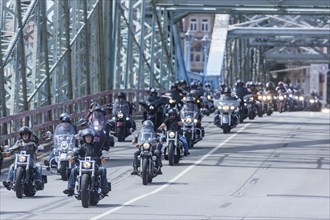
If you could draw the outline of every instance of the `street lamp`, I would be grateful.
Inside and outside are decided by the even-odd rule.
[[[191,41],[193,37],[191,33],[190,29],[188,29],[184,36],[186,52],[185,54],[186,58],[185,60],[186,66],[187,71],[190,72],[190,51]]]
[[[207,35],[203,35],[205,36],[202,39],[202,44],[204,51],[204,62],[202,83],[204,84],[204,83],[206,72],[208,57],[208,50],[210,46],[211,41],[209,37]]]

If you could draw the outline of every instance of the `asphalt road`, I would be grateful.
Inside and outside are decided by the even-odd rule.
[[[281,114],[276,112],[271,116],[266,116],[252,120],[247,119],[228,134],[223,134],[221,130],[212,124],[212,115],[203,119],[205,130],[205,139],[195,145],[188,157],[183,158],[177,166],[169,166],[167,161],[163,160],[163,175],[156,177],[150,185],[144,186],[140,177],[130,175],[133,155],[135,148],[130,144],[132,136],[128,137],[126,142],[116,142],[115,147],[110,149],[110,160],[106,162],[108,178],[112,183],[112,190],[107,197],[100,201],[98,205],[85,208],[81,207],[81,202],[62,193],[66,186],[67,182],[62,181],[59,176],[48,173],[48,181],[43,192],[39,190],[33,198],[24,197],[18,200],[13,191],[8,191],[1,184],[0,215],[0,220],[9,219],[180,219],[267,220],[330,220],[330,165],[329,112],[286,112]],[[7,176],[4,172],[2,179]]]

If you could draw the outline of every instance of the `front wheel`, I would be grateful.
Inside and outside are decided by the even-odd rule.
[[[90,204],[90,192],[89,188],[90,182],[90,178],[88,174],[83,174],[83,176],[81,178],[81,199],[82,205],[84,208],[88,208]]]
[[[168,150],[168,156],[169,164],[170,166],[174,165],[174,153],[175,155],[174,149],[174,145],[171,141],[171,143],[169,143]]]
[[[223,124],[223,133],[229,133],[230,131],[230,129],[229,124]]]
[[[148,169],[150,167],[147,165],[149,165],[148,161],[149,163],[148,159],[144,158],[143,157],[142,164],[142,179],[143,185],[147,185],[148,183],[148,177],[149,173]]]
[[[16,174],[15,177],[15,183],[16,197],[18,198],[22,198],[23,196],[24,191],[23,176],[23,169],[22,167],[18,167],[15,173]]]
[[[118,142],[122,142],[125,141],[125,133],[124,126],[120,126],[122,127],[118,127],[117,130],[117,134]]]
[[[67,181],[70,175],[70,170],[68,166],[68,161],[62,161],[61,163],[61,167],[60,172],[61,178],[63,181]]]

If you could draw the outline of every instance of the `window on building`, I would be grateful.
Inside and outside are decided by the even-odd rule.
[[[206,32],[210,31],[209,30],[209,20],[207,18],[203,18],[201,22],[201,31]]]
[[[190,30],[193,31],[197,31],[197,19],[195,18],[191,18],[190,21]]]

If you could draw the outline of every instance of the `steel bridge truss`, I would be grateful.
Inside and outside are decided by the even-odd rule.
[[[44,106],[111,89],[142,89],[151,87],[168,88],[170,79],[174,79],[176,62],[174,58],[174,47],[169,14],[164,10],[156,10],[155,5],[147,0],[116,0],[112,1],[90,0],[71,0],[67,1],[59,0],[0,0],[1,25],[0,82],[5,87],[1,91],[1,116],[15,113]]]

